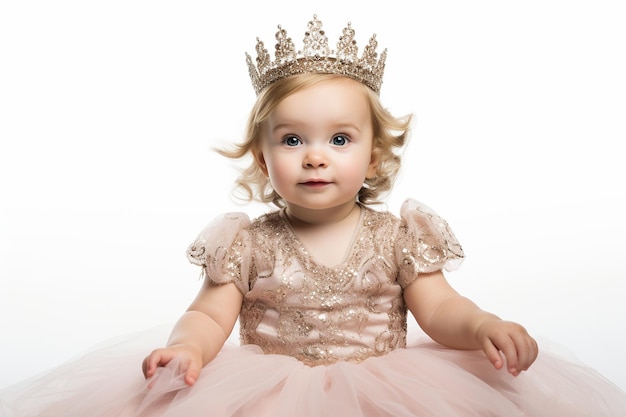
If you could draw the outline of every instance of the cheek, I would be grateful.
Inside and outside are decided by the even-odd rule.
[[[351,170],[346,170],[345,179],[347,180],[356,187],[360,188],[364,182],[366,178],[366,173],[361,166],[355,167]]]
[[[289,178],[293,177],[295,169],[293,165],[293,158],[290,164],[289,158],[274,157],[267,160],[266,158],[266,163],[268,174],[270,181],[275,188],[280,187],[283,183],[288,182]]]
[[[369,164],[371,160],[371,154],[366,155],[360,155],[356,158],[354,158],[354,161],[349,168],[344,171],[347,179],[348,177],[351,182],[358,183],[363,183],[369,174],[370,168]]]

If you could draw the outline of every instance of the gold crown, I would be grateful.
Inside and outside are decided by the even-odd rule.
[[[277,41],[274,61],[270,61],[270,55],[262,42],[258,37],[256,47],[257,57],[255,66],[250,55],[246,52],[246,60],[253,87],[257,95],[267,86],[277,81],[297,74],[310,73],[323,73],[336,74],[349,77],[361,82],[377,93],[380,91],[387,52],[386,48],[377,60],[377,43],[375,34],[371,37],[360,58],[357,55],[359,51],[354,38],[355,32],[348,23],[338,41],[336,51],[330,49],[328,45],[328,39],[322,27],[322,23],[315,14],[312,20],[308,22],[308,31],[305,32],[302,50],[296,52],[293,41],[287,36],[287,32],[279,25],[275,36]]]

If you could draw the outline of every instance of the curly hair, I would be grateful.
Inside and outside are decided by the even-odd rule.
[[[231,149],[216,149],[219,154],[232,159],[239,159],[248,156],[254,157],[250,165],[242,171],[236,182],[235,191],[243,191],[241,199],[248,202],[254,200],[266,203],[272,203],[278,207],[284,207],[285,203],[281,196],[273,189],[268,179],[260,168],[257,159],[261,151],[261,131],[263,124],[282,100],[294,93],[325,81],[342,77],[341,75],[308,73],[294,76],[273,83],[260,93],[250,113],[245,130],[245,140]],[[383,107],[377,94],[365,85],[359,83],[370,110],[373,129],[373,152],[377,154],[379,163],[374,177],[366,179],[358,194],[358,201],[364,204],[377,204],[381,195],[390,190],[400,169],[401,159],[397,151],[403,147],[408,139],[412,118],[410,114],[403,117],[394,117],[387,109]]]

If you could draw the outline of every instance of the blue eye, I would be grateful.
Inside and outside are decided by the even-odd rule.
[[[302,143],[300,139],[298,137],[294,136],[287,136],[283,138],[282,142],[286,145],[291,147],[293,146],[297,146]]]
[[[349,139],[344,135],[337,135],[333,137],[331,141],[332,144],[338,146],[342,146],[346,145],[349,141]]]

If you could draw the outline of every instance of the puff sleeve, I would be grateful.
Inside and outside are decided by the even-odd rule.
[[[209,280],[212,284],[217,285],[233,282],[244,295],[249,291],[250,249],[246,238],[247,234],[245,229],[250,223],[250,219],[245,213],[227,213],[217,217],[204,228],[193,242],[187,249],[186,256],[191,263],[202,267],[201,276]]]
[[[465,258],[463,250],[446,221],[427,206],[415,200],[407,199],[402,205],[400,215],[401,220],[396,240],[395,255],[399,268],[398,283],[404,288],[413,282],[420,272],[432,272],[443,269],[450,271],[457,269]]]

